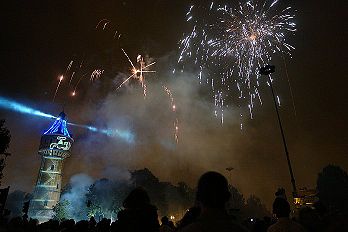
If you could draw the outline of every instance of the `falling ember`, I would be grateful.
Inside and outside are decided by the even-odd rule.
[[[175,105],[173,96],[171,91],[167,86],[163,86],[164,89],[168,96],[169,96],[171,104],[173,110],[174,112],[176,107]]]
[[[86,74],[87,75],[87,73],[83,75],[79,78],[74,88],[74,90],[72,94],[72,96],[75,96],[76,95],[76,91],[78,86],[80,82],[83,78]]]
[[[52,102],[54,102],[55,99],[60,85],[64,77],[62,74],[59,78],[59,81],[57,86],[55,92]]]
[[[96,80],[99,79],[104,72],[105,71],[100,69],[96,69],[91,73],[90,80],[92,82]]]
[[[176,119],[174,123],[175,132],[174,133],[174,138],[177,144],[179,141],[178,133],[179,135],[178,119]]]
[[[108,23],[109,25],[110,21],[111,20],[105,19],[103,19],[99,21],[95,28],[96,29],[98,29],[99,26],[102,25],[102,30],[106,30],[105,29]]]
[[[175,103],[174,98],[171,91],[167,86],[163,85],[163,88],[166,93],[168,96],[170,100],[171,106],[173,112],[176,112],[176,107]],[[179,140],[178,141],[179,128],[179,124],[177,116],[176,117],[174,121],[174,138],[176,142],[177,144]]]
[[[69,87],[71,83],[75,74],[75,72],[73,72],[70,78],[69,83]]]
[[[67,67],[66,71],[65,72],[65,76],[70,69],[71,69],[73,62],[73,61],[72,59]]]

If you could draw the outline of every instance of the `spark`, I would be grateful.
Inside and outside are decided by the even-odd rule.
[[[163,88],[166,93],[168,96],[170,100],[171,106],[172,111],[175,113],[176,111],[176,106],[175,101],[173,95],[171,91],[167,86],[163,85]],[[179,141],[179,122],[177,116],[176,117],[173,124],[174,128],[174,138],[177,144]]]
[[[179,123],[177,118],[174,122],[174,129],[175,127],[174,137],[177,144],[179,141],[179,136],[178,138],[179,130],[179,125],[178,127]]]
[[[85,75],[88,75],[86,74],[88,73],[84,74],[78,79],[78,82],[76,84],[72,93],[72,96],[75,96],[76,95],[76,91],[79,84],[82,79]]]
[[[99,29],[97,28],[101,25],[103,25],[103,29],[104,31],[108,23],[109,25],[110,21],[111,20],[106,19],[103,19],[99,21],[95,28],[95,29]]]
[[[223,122],[223,109],[227,107],[227,103],[237,98],[235,104],[240,105],[247,101],[250,117],[252,117],[252,110],[255,105],[255,98],[261,105],[260,80],[259,68],[269,63],[278,54],[291,56],[291,51],[295,49],[287,40],[288,35],[293,35],[296,30],[295,18],[291,6],[284,9],[277,9],[278,0],[274,0],[271,2],[266,1],[261,4],[256,0],[250,0],[246,2],[241,2],[235,7],[230,7],[226,5],[219,5],[212,2],[208,7],[191,6],[186,17],[192,27],[190,32],[186,34],[180,42],[180,50],[178,62],[184,66],[195,66],[197,70],[199,82],[210,84],[215,107],[218,108],[215,115],[221,114],[221,122]]]
[[[152,62],[148,64],[144,61],[144,58],[140,55],[138,55],[136,59],[136,63],[137,67],[135,66],[131,60],[128,55],[122,47],[121,49],[126,57],[131,66],[131,75],[126,78],[116,89],[117,90],[120,88],[127,82],[132,78],[136,79],[140,82],[143,89],[143,93],[144,97],[146,97],[147,91],[147,86],[145,78],[144,73],[154,73],[157,71],[151,70],[148,69],[156,63],[157,62]]]
[[[65,74],[66,76],[67,73],[71,68],[74,61],[72,59],[66,69]]]
[[[97,24],[95,28],[96,30],[100,27],[98,26],[101,26],[103,31],[105,31],[108,25],[111,25],[112,21],[111,21],[107,19],[103,19],[101,20],[97,23]],[[113,39],[120,39],[121,35],[116,29],[113,35]],[[108,26],[111,27],[112,30],[112,26]]]
[[[117,39],[121,39],[119,38],[123,35],[121,34],[119,34],[117,30],[116,30],[113,37],[115,39],[117,37]],[[118,35],[119,36],[117,36],[117,35]]]
[[[164,90],[167,94],[170,99],[171,105],[172,110],[175,112],[176,107],[175,105],[174,98],[171,91],[167,86],[163,85]]]
[[[75,74],[75,70],[74,73],[73,71],[69,81],[69,87],[71,83]]]
[[[55,92],[53,99],[53,103],[54,101],[56,96],[60,85],[64,77],[62,74],[59,78],[59,81],[55,91]]]
[[[101,76],[104,72],[104,70],[100,69],[95,69],[92,73],[90,77],[90,81],[92,82],[100,78]]]

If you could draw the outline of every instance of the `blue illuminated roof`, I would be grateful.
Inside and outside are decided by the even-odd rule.
[[[61,112],[52,125],[48,130],[44,132],[45,135],[50,134],[59,134],[70,137],[70,135],[67,128],[67,121],[65,120],[65,116],[66,116],[64,112]]]

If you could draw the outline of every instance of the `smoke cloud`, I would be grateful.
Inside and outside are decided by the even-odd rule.
[[[209,88],[201,85],[194,74],[177,71],[174,75],[172,53],[158,60],[155,68],[158,73],[145,75],[147,82],[147,95],[144,99],[142,87],[136,80],[132,80],[115,92],[115,83],[121,83],[128,76],[122,73],[114,74],[106,74],[81,91],[86,91],[66,106],[67,120],[110,130],[129,131],[133,136],[133,142],[129,143],[119,138],[74,127],[68,128],[75,140],[71,157],[65,161],[63,183],[68,183],[71,176],[80,173],[84,173],[94,179],[106,177],[110,179],[129,178],[128,170],[148,168],[162,181],[176,182],[183,181],[194,187],[200,175],[209,170],[222,172],[246,196],[254,192],[270,207],[275,189],[282,186],[290,190],[287,168],[282,149],[271,101],[265,100],[262,108],[255,106],[253,120],[249,120],[247,107],[231,105],[224,112],[225,121],[222,126],[220,117],[214,117],[214,104]],[[30,191],[34,183],[39,164],[39,157],[32,159],[27,156],[22,160],[27,160],[27,191]],[[27,149],[34,155],[40,136],[39,129],[35,139],[29,130],[17,136],[21,138],[30,137],[33,142]],[[71,194],[63,197],[71,197],[72,201],[92,180],[80,177],[82,185],[77,187]],[[162,86],[164,85],[171,89],[176,105],[176,112],[172,111],[171,101]],[[259,88],[263,99],[271,99],[267,87]],[[178,144],[174,137],[174,122],[178,118]],[[294,161],[294,173],[298,172],[296,167],[301,167],[301,158]],[[289,140],[290,151],[299,143],[295,140]],[[47,121],[40,123],[41,132],[48,127]],[[284,122],[291,120],[291,116],[285,114]],[[227,166],[235,168],[230,173],[226,171]],[[84,204],[80,198],[76,204]],[[294,129],[285,127],[286,132]],[[247,116],[240,117],[241,112]],[[22,177],[16,180],[23,182]],[[243,130],[239,129],[242,122]],[[284,104],[288,105],[285,98]]]
[[[77,174],[71,177],[70,179],[69,186],[69,190],[62,194],[60,200],[61,202],[65,201],[69,201],[69,205],[66,207],[67,213],[70,217],[80,220],[85,218],[86,206],[86,201],[87,203],[86,196],[85,196],[88,190],[88,189],[93,182],[93,179],[89,176],[85,174],[81,173],[82,174]]]

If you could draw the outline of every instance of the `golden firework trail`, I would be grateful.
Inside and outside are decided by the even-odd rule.
[[[75,70],[74,73],[73,71],[69,81],[69,86],[70,86],[72,81],[75,74]]]
[[[55,92],[52,102],[54,102],[58,91],[60,85],[64,77],[62,74],[59,78],[59,81],[57,86]]]
[[[95,28],[95,29],[99,29],[98,28],[101,24],[103,28],[103,31],[106,27],[108,23],[109,25],[110,21],[111,20],[105,19],[103,19],[99,21]]]
[[[104,72],[104,70],[102,69],[96,69],[91,73],[90,80],[92,82],[96,80],[99,79]]]
[[[168,96],[170,100],[171,104],[171,108],[174,113],[176,112],[176,106],[175,101],[173,95],[171,91],[167,86],[163,85],[163,88],[166,93]],[[179,122],[177,116],[176,117],[173,123],[174,131],[174,138],[177,144],[179,141]]]

